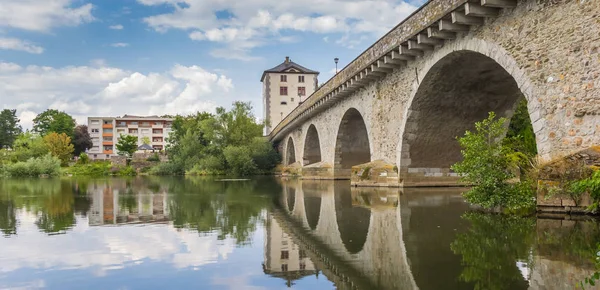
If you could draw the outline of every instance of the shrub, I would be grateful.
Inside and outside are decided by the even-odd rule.
[[[36,158],[31,158],[24,162],[19,162],[11,164],[7,164],[3,166],[2,175],[12,177],[35,177],[39,176],[43,174],[45,175],[54,176],[59,175],[60,171],[60,165],[61,163],[59,159],[48,154],[48,155],[42,157]]]
[[[248,147],[236,146],[227,146],[224,150],[224,155],[229,167],[234,175],[249,175],[254,173],[257,171],[257,167],[252,158],[252,155]]]
[[[571,190],[576,193],[580,195],[585,192],[589,193],[592,200],[592,204],[588,210],[592,211],[597,213],[599,208],[600,198],[600,170],[596,170],[591,177],[577,181],[571,184]]]
[[[458,139],[462,150],[463,160],[453,165],[452,169],[461,175],[461,180],[474,186],[463,195],[467,201],[473,204],[477,204],[488,209],[500,207],[512,211],[521,210],[525,208],[532,209],[535,205],[535,201],[532,188],[527,189],[527,183],[521,184],[512,184],[507,181],[515,176],[515,171],[510,169],[515,163],[511,158],[512,150],[501,141],[506,131],[504,125],[508,120],[504,118],[497,118],[494,113],[490,112],[488,118],[476,123],[476,132],[467,131],[464,136]]]
[[[183,175],[184,173],[184,169],[180,166],[172,162],[166,162],[164,163],[160,163],[149,170],[149,174],[154,175]]]
[[[106,176],[110,175],[111,165],[109,161],[101,161],[97,162],[94,162],[86,164],[77,164],[73,166],[66,169],[65,172],[67,174],[71,174],[74,176]]]
[[[159,162],[160,160],[158,153],[156,153],[152,154],[150,157],[149,156],[146,160],[150,162]]]
[[[81,153],[79,156],[79,158],[77,162],[79,164],[88,164],[90,160],[88,155],[85,153]]]
[[[116,175],[119,176],[133,176],[137,175],[137,173],[135,169],[131,166],[123,166],[125,167],[121,167],[116,171]]]

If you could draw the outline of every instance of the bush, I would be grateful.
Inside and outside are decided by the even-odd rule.
[[[227,146],[224,150],[224,155],[229,167],[234,175],[249,175],[254,173],[257,171],[257,167],[252,157],[252,153],[248,147],[236,146]]]
[[[150,162],[159,162],[160,160],[160,158],[158,154],[159,153],[155,153],[153,154],[149,157],[146,160]]]
[[[184,169],[180,166],[172,162],[167,162],[163,163],[160,163],[149,170],[149,174],[154,175],[183,175],[184,173]]]
[[[48,154],[48,155],[42,157],[36,158],[31,158],[24,162],[19,162],[11,164],[6,164],[3,166],[2,175],[12,177],[36,177],[42,175],[55,176],[60,174],[60,165],[61,163],[59,159]]]
[[[77,162],[79,164],[88,164],[90,160],[88,155],[85,153],[81,153],[79,156],[79,158]]]
[[[124,166],[124,167],[117,168],[119,169],[115,172],[115,175],[120,176],[133,176],[137,175],[137,173],[135,169],[131,166]]]
[[[500,208],[511,211],[519,211],[525,209],[532,209],[535,205],[535,201],[532,187],[528,187],[529,182],[513,184],[507,181],[516,176],[511,167],[515,164],[511,157],[512,150],[501,141],[506,131],[504,125],[508,119],[502,118],[497,119],[494,113],[490,112],[488,118],[476,123],[476,132],[467,131],[464,136],[458,139],[462,149],[463,160],[453,165],[452,169],[457,173],[461,174],[461,180],[473,186],[464,196],[467,201],[473,204],[478,204],[487,209]]]
[[[600,170],[596,170],[591,177],[581,180],[572,183],[571,188],[572,191],[580,195],[585,192],[589,192],[592,202],[592,203],[589,209],[592,212],[597,213],[599,208],[600,198]]]
[[[77,164],[69,168],[65,169],[65,174],[70,174],[74,176],[96,176],[94,177],[103,176],[107,176],[111,174],[111,165],[109,161],[97,161],[99,162],[94,162],[86,164]]]

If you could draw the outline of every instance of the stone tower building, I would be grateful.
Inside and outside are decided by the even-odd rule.
[[[263,94],[263,103],[264,119],[269,121],[265,133],[269,134],[273,128],[297,106],[315,91],[318,86],[318,81],[317,77],[319,72],[308,69],[295,63],[287,56],[284,62],[273,68],[264,71],[261,78]]]

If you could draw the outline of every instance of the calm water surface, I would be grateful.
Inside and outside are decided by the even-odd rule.
[[[477,213],[460,198],[461,189],[352,189],[348,182],[288,180],[261,178],[244,181],[219,181],[214,179],[137,177],[129,179],[84,179],[0,180],[0,289],[252,289],[491,289],[575,289],[576,283],[595,272],[596,243],[600,241],[600,225],[596,220],[582,219],[504,217]]]

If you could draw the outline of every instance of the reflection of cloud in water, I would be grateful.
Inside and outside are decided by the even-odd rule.
[[[19,221],[18,235],[0,239],[0,248],[3,253],[0,257],[0,274],[24,268],[50,269],[57,270],[89,268],[95,275],[102,276],[107,270],[124,268],[132,264],[140,264],[148,260],[159,261],[172,264],[174,268],[182,268],[199,266],[215,262],[219,259],[227,259],[228,254],[232,253],[235,247],[235,240],[229,238],[219,241],[216,233],[207,233],[200,235],[196,232],[185,230],[178,230],[170,226],[163,225],[155,226],[88,227],[87,218],[77,217],[77,222],[73,230],[66,234],[50,236],[40,232],[35,224],[36,218],[35,214],[20,211],[16,214]]]

